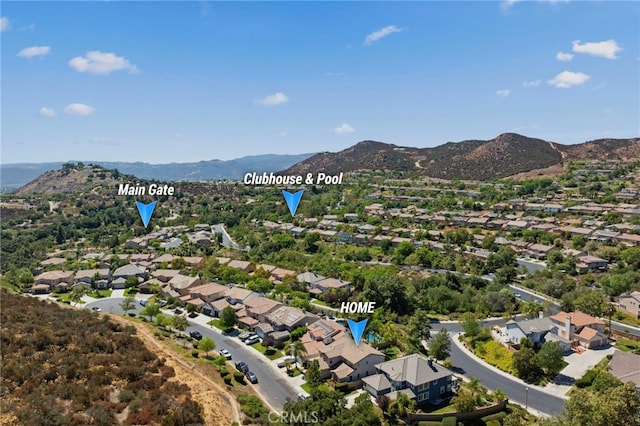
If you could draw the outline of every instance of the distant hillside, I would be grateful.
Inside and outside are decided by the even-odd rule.
[[[61,169],[48,171],[27,184],[19,188],[15,193],[16,195],[41,194],[74,193],[79,195],[89,193],[98,193],[102,191],[106,188],[115,188],[120,182],[125,183],[137,180],[134,177],[118,173],[99,167],[86,166],[82,168],[70,168],[66,167]]]
[[[94,163],[109,169],[118,169],[121,173],[131,174],[143,179],[155,179],[163,181],[194,180],[239,179],[247,172],[274,172],[281,170],[308,158],[314,154],[284,155],[268,154],[266,155],[247,156],[240,158],[226,161],[214,160],[186,163],[152,164],[140,162],[118,162],[86,161],[85,164]],[[62,162],[53,162],[51,163],[28,163],[0,165],[1,186],[5,188],[17,188],[37,178],[45,172],[62,168]]]
[[[535,170],[564,165],[568,161],[574,159],[627,159],[640,158],[640,139],[606,139],[591,141],[576,145],[564,145],[511,133],[507,133],[490,140],[469,140],[456,143],[451,142],[432,148],[411,148],[371,141],[364,141],[337,153],[319,153],[283,171],[286,174],[301,174],[313,172],[333,173],[372,170],[404,171],[423,176],[446,179],[481,180],[497,179]]]

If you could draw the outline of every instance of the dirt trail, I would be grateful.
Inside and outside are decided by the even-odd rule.
[[[193,399],[203,406],[205,424],[215,426],[229,426],[233,421],[241,423],[240,412],[234,397],[219,385],[203,374],[194,366],[156,340],[149,330],[142,324],[127,321],[116,316],[109,317],[125,325],[134,325],[137,331],[136,335],[145,342],[146,346],[159,356],[163,356],[166,360],[166,365],[173,367],[176,373],[175,380],[185,384],[191,389]]]

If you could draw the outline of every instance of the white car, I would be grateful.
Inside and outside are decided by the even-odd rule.
[[[220,351],[220,355],[225,357],[227,360],[231,360],[232,359],[232,355],[230,353],[227,349],[221,349]]]
[[[252,345],[259,342],[260,340],[260,338],[256,335],[254,335],[247,339],[245,342],[246,345]]]
[[[295,362],[295,358],[292,356],[287,356],[283,358],[277,363],[277,366],[280,368],[286,367],[287,362],[291,362],[291,363]]]

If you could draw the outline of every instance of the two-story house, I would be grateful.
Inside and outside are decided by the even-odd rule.
[[[621,310],[637,319],[640,319],[640,291],[635,291],[629,294],[619,296],[618,300],[618,304],[620,309]]]
[[[432,402],[439,399],[444,395],[451,392],[453,372],[417,354],[413,354],[401,358],[381,363],[375,366],[376,373],[364,378],[363,381],[365,390],[375,397],[386,395],[391,399],[397,398],[398,393],[403,393],[418,403]]]

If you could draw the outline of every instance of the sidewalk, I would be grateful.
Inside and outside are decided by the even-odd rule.
[[[477,356],[458,340],[458,337],[463,333],[456,333],[451,339],[454,344],[468,355],[487,368],[500,375],[508,379],[519,383],[526,387],[538,390],[539,391],[556,397],[560,397],[564,399],[570,399],[563,392],[560,396],[558,393],[557,385],[552,389],[528,383],[489,364]],[[568,386],[567,391],[571,388]]]

